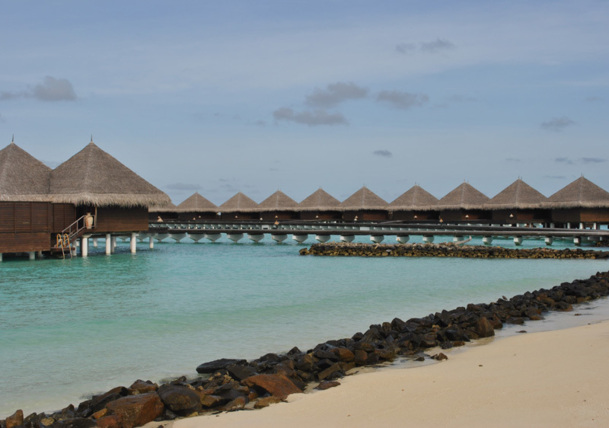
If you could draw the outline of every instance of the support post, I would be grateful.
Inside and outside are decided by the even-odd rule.
[[[33,252],[28,252],[29,258],[30,261],[35,260],[36,253],[32,251]]]
[[[553,243],[553,237],[549,236],[545,238],[545,244],[549,246],[551,246]]]
[[[96,248],[98,247],[98,238],[94,238],[92,239],[93,245],[93,247]]]
[[[117,244],[117,238],[116,236],[112,236],[111,241],[111,249],[114,254]]]
[[[137,237],[137,233],[131,233],[130,242],[130,250],[132,254],[135,254],[136,252]]]
[[[89,236],[87,235],[83,235],[81,239],[81,246],[80,244],[81,250],[81,257],[86,258],[84,257],[88,257],[88,240]]]
[[[152,249],[154,248],[154,237],[151,235],[149,238],[149,248]]]
[[[514,239],[514,243],[516,246],[520,246],[521,245],[523,240],[522,236],[515,236]]]
[[[112,239],[111,234],[106,234],[105,245],[105,251],[106,255],[110,255],[112,252]]]
[[[4,254],[0,253],[0,262],[4,261],[3,260],[3,255]]]

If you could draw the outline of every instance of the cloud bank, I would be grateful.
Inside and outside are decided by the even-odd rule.
[[[566,128],[575,124],[575,122],[569,118],[565,116],[558,118],[554,118],[548,121],[544,122],[540,125],[542,129],[554,132],[561,132]]]
[[[55,78],[51,76],[46,76],[42,83],[36,85],[24,91],[10,92],[5,91],[0,93],[0,100],[7,100],[23,98],[33,98],[42,101],[48,101],[52,102],[57,101],[73,101],[77,99],[77,96],[72,85],[67,79],[61,78]]]
[[[348,123],[344,116],[339,113],[330,113],[324,110],[320,109],[309,111],[296,112],[292,109],[287,107],[283,107],[274,111],[273,115],[276,121],[285,121],[308,125],[308,126],[333,125],[339,125]]]
[[[348,100],[365,98],[368,94],[368,90],[353,83],[348,83],[338,82],[336,83],[327,85],[326,90],[317,89],[310,95],[306,99],[305,103],[310,106],[322,108],[333,107],[343,102]]]

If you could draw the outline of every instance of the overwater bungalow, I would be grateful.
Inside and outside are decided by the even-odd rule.
[[[365,185],[340,204],[340,208],[343,212],[343,221],[384,221],[388,219],[387,202],[366,187]]]
[[[341,202],[321,188],[320,188],[299,203],[298,208],[301,220],[324,221],[336,221],[342,219],[342,212],[340,208]]]
[[[437,209],[438,199],[434,196],[418,185],[414,185],[388,205],[388,214],[390,219],[410,222],[433,221],[438,221],[438,211]]]
[[[263,201],[258,206],[260,218],[264,221],[294,220],[299,218],[298,209],[298,203],[284,193],[278,190]]]
[[[221,220],[232,221],[259,219],[259,215],[258,204],[253,200],[241,192],[239,192],[222,204],[219,208],[220,216]]]
[[[476,189],[468,183],[464,182],[438,201],[437,209],[439,210],[439,220],[445,222],[489,221],[490,217],[489,212],[483,206],[489,201],[488,197]]]
[[[550,210],[552,223],[557,227],[578,228],[597,228],[601,225],[609,224],[609,193],[597,185],[582,176],[555,193],[548,198],[545,206]]]
[[[174,203],[170,202],[168,204],[160,206],[156,205],[150,206],[148,210],[149,214],[149,222],[160,222],[168,220],[178,220],[177,207]]]
[[[547,200],[545,196],[519,178],[495,196],[488,201],[485,205],[490,211],[492,223],[517,225],[547,223],[550,219],[549,211],[544,207]]]
[[[219,209],[217,206],[197,192],[195,193],[178,205],[175,209],[178,221],[190,221],[213,220],[217,220]]]

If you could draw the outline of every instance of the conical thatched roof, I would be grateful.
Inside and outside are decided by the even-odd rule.
[[[128,207],[137,206],[148,207],[154,205],[162,206],[171,202],[168,196],[101,149],[91,141],[85,148],[60,165],[51,172],[50,192],[53,202],[59,202],[72,203],[76,205],[87,205],[102,206],[115,205]]]
[[[545,206],[552,208],[609,208],[609,192],[606,191],[582,176],[549,197]]]
[[[437,209],[479,209],[483,208],[484,204],[489,201],[488,197],[476,189],[468,183],[464,182],[459,186],[442,198],[438,203]]]
[[[389,209],[398,210],[416,210],[423,211],[434,210],[438,203],[438,199],[418,185],[415,185],[408,190],[389,204]]]
[[[258,204],[250,198],[243,193],[239,192],[231,198],[225,202],[219,207],[220,211],[227,212],[252,212],[258,210]]]
[[[518,179],[494,197],[487,202],[486,206],[491,209],[525,209],[540,208],[547,199],[545,196],[530,186],[521,179]]]
[[[338,210],[340,206],[340,201],[332,196],[322,189],[320,188],[302,201],[299,205],[299,209],[302,211],[313,211],[334,210]]]
[[[195,193],[178,205],[176,211],[179,212],[214,212],[218,211],[218,207],[207,199],[205,198],[197,192]]]
[[[387,202],[368,189],[368,188],[364,186],[344,201],[342,203],[340,207],[344,210],[373,210],[386,209],[387,206]]]
[[[174,203],[170,202],[167,204],[162,206],[154,205],[150,206],[148,210],[151,213],[160,213],[173,212],[177,212],[177,207]]]
[[[284,193],[278,190],[263,201],[258,205],[259,211],[295,211],[298,207],[298,203]]]
[[[5,201],[49,201],[49,186],[51,169],[19,147],[13,141],[9,145],[0,151],[0,200]]]

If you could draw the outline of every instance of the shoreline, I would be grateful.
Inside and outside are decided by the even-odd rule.
[[[609,377],[604,367],[609,356],[609,320],[578,327],[510,336],[485,344],[479,344],[448,353],[449,360],[412,369],[390,367],[346,377],[338,388],[306,394],[291,395],[286,401],[254,412],[231,412],[163,422],[152,422],[145,427],[186,428],[204,427],[217,428],[237,426],[259,427],[289,425],[294,428],[317,426],[341,426],[348,423],[351,427],[401,426],[407,421],[411,426],[430,427],[442,426],[499,427],[525,426],[544,427],[597,427],[609,425],[609,407],[606,403],[606,387]]]
[[[591,302],[609,295],[609,272],[603,272],[586,279],[563,283],[548,290],[542,289],[487,304],[475,304],[404,321],[398,319],[378,325],[373,325],[364,333],[357,333],[350,339],[331,340],[317,345],[314,349],[303,352],[296,348],[284,355],[267,354],[256,360],[221,360],[204,363],[197,368],[198,373],[207,373],[212,377],[192,380],[181,378],[160,386],[149,382],[137,381],[128,388],[119,387],[81,403],[77,409],[71,406],[51,415],[33,415],[34,419],[78,419],[109,426],[138,426],[152,420],[167,419],[221,411],[249,409],[261,403],[265,405],[286,399],[290,394],[301,392],[306,386],[319,381],[335,381],[354,369],[374,366],[401,358],[418,358],[439,346],[444,350],[461,347],[471,340],[492,336],[506,324],[522,325],[526,321],[543,319],[542,314],[572,310],[572,304]],[[116,406],[138,400],[152,400],[155,413],[125,424]]]

